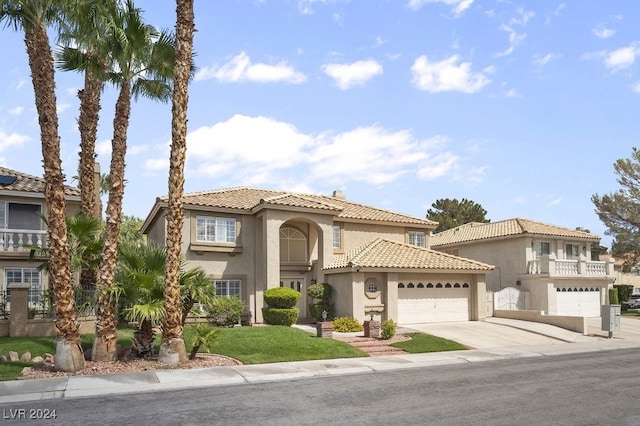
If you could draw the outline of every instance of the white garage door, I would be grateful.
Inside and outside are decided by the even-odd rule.
[[[556,293],[557,297],[557,315],[591,317],[600,317],[600,292],[595,289],[565,288],[559,288]]]
[[[438,322],[443,322],[466,321],[470,320],[470,300],[471,294],[468,284],[458,284],[459,288],[398,288],[398,323],[403,324]]]

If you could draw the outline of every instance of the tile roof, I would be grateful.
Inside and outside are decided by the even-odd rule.
[[[0,175],[15,177],[16,179],[13,183],[6,185],[0,185],[0,191],[9,191],[39,193],[44,193],[45,189],[45,182],[44,178],[30,175],[9,169],[4,167],[0,167]],[[80,190],[76,187],[65,185],[65,196],[80,196]]]
[[[527,234],[544,236],[563,237],[575,239],[598,241],[600,237],[583,230],[576,230],[519,218],[515,218],[502,221],[485,223],[472,222],[432,235],[429,241],[431,247],[436,247],[451,244],[505,237]]]
[[[488,271],[494,269],[492,265],[412,245],[380,238],[378,238],[370,243],[359,248],[349,251],[343,255],[336,256],[333,262],[328,265],[325,270],[360,266],[366,268],[426,269],[435,270],[461,270]]]
[[[432,221],[352,202],[342,199],[328,196],[243,187],[232,188],[184,194],[184,203],[188,206],[197,206],[214,208],[242,210],[249,213],[261,207],[273,206],[310,209],[335,214],[338,218],[347,219],[398,223],[418,226],[435,228],[438,224]],[[168,196],[158,198],[159,202],[168,202]]]

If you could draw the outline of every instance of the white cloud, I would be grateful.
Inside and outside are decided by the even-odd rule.
[[[127,153],[129,155],[138,155],[149,151],[149,146],[147,145],[133,145],[129,147],[128,146]]]
[[[612,37],[615,33],[617,31],[608,28],[603,25],[593,28],[592,32],[595,36],[599,38],[604,39]]]
[[[466,93],[475,93],[491,82],[484,74],[471,72],[471,63],[467,62],[458,64],[459,56],[455,55],[439,62],[429,62],[428,58],[424,55],[417,58],[411,68],[413,75],[412,82],[417,88],[434,93],[448,91],[458,91]]]
[[[17,116],[22,114],[24,111],[24,107],[20,106],[18,106],[8,110],[8,114],[13,116]]]
[[[508,24],[501,24],[500,30],[507,32],[509,35],[509,46],[503,51],[495,55],[498,57],[510,55],[516,48],[526,37],[526,33],[519,33],[515,27],[524,27],[528,22],[530,20],[535,17],[535,13],[531,11],[526,11],[523,9],[518,9],[517,16],[510,19]]]
[[[314,13],[313,6],[315,4],[324,4],[324,5],[343,2],[348,2],[351,0],[298,0],[298,9],[301,14],[310,14]]]
[[[112,145],[111,140],[104,140],[96,143],[96,145],[95,150],[98,155],[106,155],[110,154],[112,149]]]
[[[534,57],[533,61],[535,65],[542,66],[547,64],[550,62],[554,59],[559,57],[560,55],[549,53],[550,54],[543,55],[535,54]]]
[[[19,147],[23,145],[31,139],[31,138],[26,135],[15,133],[8,134],[1,130],[0,131],[0,152],[4,151],[10,148]]]
[[[605,52],[603,61],[605,66],[613,71],[627,68],[634,64],[636,58],[640,53],[637,42],[609,52]]]
[[[285,61],[281,61],[273,65],[261,63],[252,64],[248,55],[244,52],[241,52],[224,65],[220,66],[204,67],[197,72],[195,76],[195,81],[211,79],[213,78],[223,82],[249,82],[266,83],[283,82],[293,84],[300,84],[306,82],[307,79],[305,75],[297,71]]]
[[[57,107],[57,113],[60,114],[64,113],[65,111],[71,107],[71,104],[65,103],[60,103],[62,104],[57,104],[56,109]]]
[[[449,140],[439,136],[422,140],[415,137],[410,130],[389,131],[377,125],[362,127],[340,133],[328,131],[316,135],[304,134],[291,124],[262,116],[235,115],[226,121],[199,128],[189,133],[187,140],[187,174],[190,179],[213,179],[226,185],[261,185],[278,186],[289,189],[301,188],[305,190],[323,184],[344,187],[350,182],[364,182],[372,184],[382,184],[395,181],[404,176],[414,179],[431,180],[453,174],[460,157],[448,149]],[[158,150],[159,154],[144,163],[148,171],[168,171],[168,145]]]
[[[560,198],[555,198],[549,202],[549,205],[552,206],[559,205],[561,203],[562,199]]]
[[[638,93],[640,94],[640,81],[636,81],[636,82],[632,84],[631,88],[633,92]]]
[[[504,95],[507,98],[516,98],[521,97],[521,94],[515,89],[510,89],[505,92]]]
[[[425,4],[432,3],[442,3],[448,6],[452,7],[451,11],[455,16],[459,16],[471,6],[474,0],[409,0],[407,6],[412,10],[416,11],[422,8]]]
[[[340,89],[345,90],[357,85],[362,85],[372,78],[383,73],[383,69],[381,65],[374,60],[367,60],[365,61],[359,61],[349,64],[326,64],[322,66],[322,70],[328,75],[336,81]]]

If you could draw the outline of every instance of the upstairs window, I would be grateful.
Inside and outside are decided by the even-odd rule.
[[[217,297],[234,297],[241,298],[241,280],[229,279],[231,280],[214,280],[212,281],[215,288],[215,292]]]
[[[338,225],[334,225],[333,228],[333,248],[337,250],[341,249],[342,246],[341,241],[341,227]]]
[[[409,231],[408,234],[409,244],[414,245],[420,247],[426,247],[426,242],[425,233],[420,231]]]
[[[543,255],[548,255],[551,253],[550,250],[550,242],[539,241],[537,242],[536,243],[536,253],[538,257],[542,256]]]
[[[39,204],[28,204],[0,201],[0,229],[25,230],[42,230],[41,207]]]
[[[568,260],[578,260],[580,255],[579,249],[579,245],[575,244],[566,244],[565,247],[565,258]]]
[[[232,218],[198,216],[196,219],[196,241],[222,243],[236,243],[236,220]]]

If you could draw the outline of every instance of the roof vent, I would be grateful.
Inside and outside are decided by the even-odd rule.
[[[342,200],[346,200],[346,198],[342,190],[334,190],[332,196],[334,198]]]

